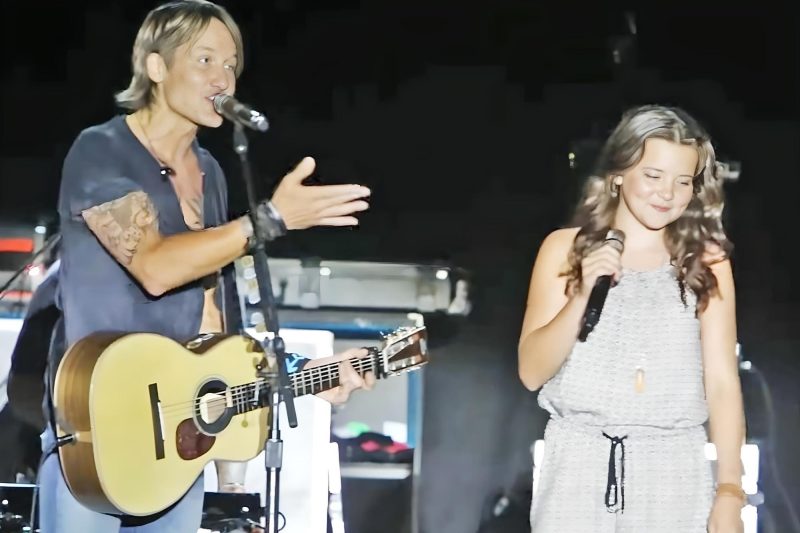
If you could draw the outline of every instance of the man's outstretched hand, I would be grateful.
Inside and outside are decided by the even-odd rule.
[[[372,193],[368,188],[357,184],[347,185],[303,185],[303,180],[310,176],[315,168],[315,160],[306,156],[292,171],[285,175],[274,192],[271,201],[283,220],[288,230],[298,230],[316,226],[351,226],[358,225],[358,219],[353,215],[369,208],[369,204],[365,200]]]

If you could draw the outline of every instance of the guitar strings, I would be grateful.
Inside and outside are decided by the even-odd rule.
[[[333,378],[329,377],[338,371],[341,361],[301,371],[303,373],[308,372],[312,376],[310,381],[302,379],[300,384],[296,383],[295,377],[302,377],[301,373],[290,374],[291,387],[298,393],[298,386],[302,386],[304,391],[309,386],[321,384],[326,381],[332,384],[332,379],[337,379],[338,375]],[[232,389],[236,390],[230,400],[240,400],[255,392],[253,387],[266,381],[262,379],[252,383],[233,386],[214,394],[222,394],[217,399],[207,401],[228,401],[225,392]],[[357,372],[362,373],[371,370],[376,370],[377,362],[376,358],[383,352],[385,348],[376,353],[371,353],[368,357],[355,358],[348,360]],[[184,413],[188,405],[193,403],[195,411],[205,398],[194,398],[196,399],[170,404],[165,404],[161,406],[162,413],[173,412],[177,409]],[[327,379],[321,376],[328,376]],[[364,367],[365,363],[369,366]]]
[[[217,406],[221,405],[228,409],[228,403],[238,411],[240,406],[246,409],[235,414],[243,414],[255,409],[266,407],[266,405],[258,405],[258,402],[252,402],[256,392],[255,385],[248,384],[231,387],[236,390],[231,396],[221,395],[205,400],[208,407],[213,410]],[[183,402],[185,405],[172,404],[169,409],[161,409],[164,417],[170,419],[176,417],[185,418],[198,413],[200,405],[204,400],[199,398],[195,403],[193,410],[187,406],[193,401]],[[339,376],[335,375],[327,377],[322,375],[310,380],[303,380],[298,383],[292,383],[295,394],[305,390],[309,387],[313,387],[328,382],[332,388],[338,385]],[[364,372],[370,369],[355,369]],[[263,379],[258,385],[264,384]]]
[[[259,385],[267,382],[263,378],[253,382],[231,386],[227,390],[237,389],[233,397],[239,397],[253,391],[253,387],[257,384]],[[337,369],[338,363],[334,363],[320,367],[316,367],[306,370],[310,373],[320,376],[330,376],[336,373]],[[161,410],[167,410],[174,407],[182,407],[191,403],[200,403],[203,399],[196,399],[172,404],[164,404]],[[297,380],[298,374],[290,374],[291,384],[296,387],[298,383],[309,382],[304,379]],[[360,367],[363,366],[354,360],[350,360],[352,365]],[[224,394],[223,390],[215,394]],[[330,379],[322,379],[322,381],[330,381]],[[247,386],[247,390],[240,389]]]
[[[305,391],[309,386],[313,389],[315,385],[321,385],[326,382],[331,384],[339,379],[340,375],[338,370],[339,362],[312,368],[303,371],[309,373],[311,379],[305,379],[302,374],[297,373],[290,375],[291,385],[296,393],[301,390]],[[206,400],[201,398],[170,404],[162,404],[162,413],[167,416],[174,416],[178,410],[182,413],[193,412],[189,405],[194,404],[195,411],[203,401],[213,404],[223,402],[227,404],[229,398],[224,391],[216,393],[219,397]],[[257,388],[267,382],[263,378],[254,382],[233,386],[226,389],[234,393],[230,395],[230,402],[235,403],[247,402],[256,392]],[[356,371],[361,374],[374,369],[374,365],[372,361],[361,358],[348,360]]]

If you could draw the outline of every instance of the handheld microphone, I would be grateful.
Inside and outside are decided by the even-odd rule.
[[[268,122],[263,114],[240,102],[233,97],[226,94],[219,94],[213,97],[214,108],[216,112],[231,121],[248,127],[255,130],[265,132],[268,128]]]
[[[585,342],[588,336],[597,324],[609,290],[611,285],[612,276],[608,275],[598,277],[590,295],[584,315],[581,329],[578,338],[579,342]],[[604,244],[610,244],[621,253],[624,248],[624,243],[625,235],[621,230],[610,229],[607,233]]]

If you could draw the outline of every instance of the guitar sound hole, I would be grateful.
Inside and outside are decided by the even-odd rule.
[[[192,419],[185,419],[177,426],[176,433],[176,445],[178,456],[185,460],[190,460],[195,459],[207,453],[215,442],[215,437],[204,434],[199,431]]]
[[[213,379],[201,385],[196,395],[196,404],[193,415],[194,428],[205,435],[217,435],[227,427],[236,410],[234,406],[234,393],[230,391],[225,383],[218,379]]]

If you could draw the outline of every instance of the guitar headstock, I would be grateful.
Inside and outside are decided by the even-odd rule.
[[[427,331],[425,326],[419,327],[402,327],[395,330],[384,337],[383,345],[379,348],[379,357],[383,371],[386,375],[398,374],[414,370],[426,364],[429,360],[427,342]]]

